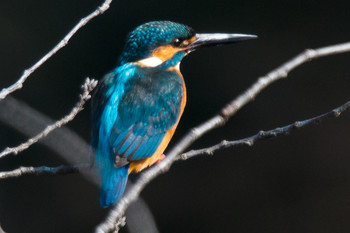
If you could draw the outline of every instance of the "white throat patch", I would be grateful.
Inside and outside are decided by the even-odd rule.
[[[138,61],[140,63],[144,66],[149,67],[155,67],[163,63],[163,62],[160,58],[152,56],[153,57],[149,57]]]
[[[179,72],[180,70],[180,62],[178,62],[175,67],[175,70],[176,68]]]

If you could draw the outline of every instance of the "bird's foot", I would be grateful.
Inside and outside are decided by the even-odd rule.
[[[161,154],[155,164],[156,165],[162,161],[166,156],[163,154]]]

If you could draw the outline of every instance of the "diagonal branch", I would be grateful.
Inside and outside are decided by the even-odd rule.
[[[79,101],[69,114],[60,120],[52,124],[47,126],[42,132],[31,138],[27,141],[23,143],[16,147],[9,148],[9,147],[4,150],[0,153],[0,159],[10,154],[17,154],[22,151],[26,149],[35,143],[39,140],[45,137],[51,132],[56,129],[66,124],[75,118],[76,115],[82,110],[83,110],[83,106],[87,100],[91,99],[90,93],[96,86],[97,85],[97,81],[96,80],[87,78],[85,82],[82,86],[83,92],[80,96],[80,100]]]
[[[350,42],[345,43],[324,47],[316,49],[308,49],[292,59],[288,61],[279,67],[273,70],[264,76],[259,78],[257,82],[254,84],[242,94],[228,104],[221,110],[221,114],[224,118],[228,118],[235,114],[236,112],[246,104],[250,102],[264,89],[272,83],[282,78],[286,78],[291,71],[297,67],[309,61],[326,56],[334,55],[341,53],[350,52]]]
[[[223,141],[213,146],[206,148],[196,150],[192,150],[188,152],[181,154],[176,160],[185,160],[201,155],[213,155],[214,152],[224,149],[238,146],[242,146],[246,145],[249,146],[253,146],[257,141],[261,140],[289,134],[292,130],[297,129],[313,124],[317,124],[324,120],[330,118],[334,118],[338,117],[342,113],[350,108],[350,100],[344,104],[326,113],[324,113],[315,117],[301,121],[297,121],[291,124],[266,131],[261,131],[256,134],[255,135],[238,140],[230,141],[223,140]]]
[[[350,52],[350,42],[347,43],[334,45],[313,50],[307,50],[269,73],[266,76],[262,77],[242,94],[233,100],[222,109],[220,113],[198,126],[194,128],[182,138],[168,154],[166,158],[156,166],[152,167],[140,175],[139,179],[135,183],[125,194],[113,208],[103,222],[98,225],[95,231],[97,233],[109,232],[113,231],[119,227],[117,223],[124,214],[129,205],[136,200],[145,186],[159,175],[166,172],[175,161],[179,155],[195,141],[208,132],[222,125],[241,108],[246,104],[253,100],[262,90],[272,83],[282,78],[285,78],[289,72],[304,63],[313,59],[340,53]]]
[[[69,41],[75,34],[79,29],[86,25],[89,21],[97,16],[102,14],[107,10],[108,10],[112,1],[113,0],[105,0],[103,4],[96,9],[96,10],[80,20],[78,24],[74,26],[68,34],[51,50],[31,67],[25,70],[22,75],[17,81],[17,82],[13,84],[7,88],[2,89],[0,93],[0,101],[5,98],[6,98],[6,96],[17,90],[22,88],[23,84],[30,75],[49,59],[56,53],[61,49],[67,45]]]

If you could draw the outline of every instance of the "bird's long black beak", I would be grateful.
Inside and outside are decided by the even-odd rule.
[[[246,40],[258,38],[257,37],[256,35],[244,34],[223,33],[214,33],[206,34],[202,33],[204,34],[196,34],[196,38],[192,43],[188,45],[186,49],[189,51],[192,51],[199,48],[203,47],[207,47],[220,45],[225,44],[235,43]]]

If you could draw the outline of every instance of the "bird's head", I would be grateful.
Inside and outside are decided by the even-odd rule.
[[[256,35],[223,33],[201,34],[196,33],[191,27],[181,24],[169,21],[152,21],[139,26],[129,34],[126,44],[119,61],[121,65],[130,62],[135,62],[147,67],[153,67],[161,65],[167,67],[178,65],[182,58],[192,51],[198,48],[238,42],[244,40],[256,38]]]

